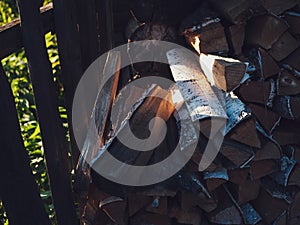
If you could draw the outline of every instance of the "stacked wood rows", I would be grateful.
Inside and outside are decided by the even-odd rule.
[[[193,13],[188,14],[177,29],[186,42],[198,52],[202,69],[209,59],[213,62],[211,72],[216,87],[227,93],[233,93],[242,101],[250,115],[226,134],[219,154],[212,164],[203,172],[198,172],[198,165],[206,145],[210,130],[209,120],[200,121],[201,133],[197,148],[190,162],[174,177],[160,184],[143,188],[127,187],[111,183],[92,172],[93,183],[91,184],[85,209],[81,218],[84,224],[153,225],[186,224],[198,225],[221,224],[296,225],[300,224],[300,135],[299,131],[300,127],[300,3],[296,0],[233,0],[223,1],[211,0],[204,3]],[[177,128],[172,115],[174,109],[161,100],[148,98],[137,110],[131,120],[131,124],[136,127],[136,132],[142,138],[147,135],[142,127],[155,115],[162,115],[172,132],[168,133],[165,141],[154,151],[143,157],[139,157],[131,152],[126,153],[126,148],[117,142],[112,144],[108,151],[129,163],[137,162],[143,164],[158,162],[166,157],[172,150],[172,146],[176,142]],[[161,40],[176,41],[176,33],[168,29],[161,29],[168,35],[161,35]],[[140,28],[139,33],[135,33],[134,40],[152,39]],[[143,73],[143,66],[137,66],[141,76],[147,76],[149,71]],[[246,72],[250,78],[243,80]]]

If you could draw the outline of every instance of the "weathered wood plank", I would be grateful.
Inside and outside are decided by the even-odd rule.
[[[78,23],[78,27],[80,34],[81,52],[82,58],[82,62],[83,70],[86,70],[91,63],[96,59],[99,53],[100,48],[99,47],[99,41],[98,43],[99,38],[97,32],[96,16],[95,5],[95,1],[93,0],[75,0],[75,2],[77,9]]]
[[[22,24],[22,35],[24,43],[25,51],[29,66],[30,76],[32,82],[38,116],[40,124],[47,165],[54,205],[56,212],[57,224],[66,225],[73,225],[78,223],[76,216],[72,197],[69,160],[68,151],[65,135],[60,119],[58,109],[56,92],[55,91],[52,70],[45,45],[45,40],[42,25],[39,21],[41,20],[41,16],[39,12],[39,2],[31,2],[20,0],[18,2]]]
[[[101,1],[96,1],[96,6],[97,26],[98,34],[100,37],[100,53],[102,54],[113,48],[114,43],[112,42],[114,41],[113,34],[114,30],[113,21],[113,1],[109,0],[99,0]]]
[[[76,88],[83,73],[81,57],[80,40],[79,32],[77,28],[77,15],[75,5],[73,0],[66,1],[54,0],[54,14],[55,28],[57,36],[58,42],[58,47],[62,72],[62,80],[64,87],[64,92],[66,100],[66,105],[68,117],[68,121],[71,143],[72,152],[72,156],[74,164],[73,167],[75,167],[80,153],[74,137],[72,123],[72,107],[73,99],[75,92]]]
[[[4,72],[1,63],[0,66],[0,107],[1,111],[0,124],[0,140],[1,144],[0,153],[0,178],[1,182],[0,189],[0,197],[2,200],[5,207],[10,224],[15,225],[21,224],[44,225],[51,225],[50,221],[45,211],[43,203],[39,195],[39,191],[34,179],[30,166],[29,158],[26,150],[24,146],[20,131],[19,122],[11,89]]]
[[[0,59],[4,58],[15,52],[19,50],[23,47],[23,43],[22,39],[20,19],[17,19],[1,27],[0,28]],[[43,32],[46,33],[51,32],[49,31],[54,32],[53,13],[52,4],[49,4],[41,8],[41,18],[43,26]]]

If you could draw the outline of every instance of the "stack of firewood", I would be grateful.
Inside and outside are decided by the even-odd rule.
[[[183,36],[187,45],[199,55],[199,68],[210,84],[224,94],[226,100],[225,107],[229,122],[235,124],[227,129],[219,154],[210,166],[203,171],[199,171],[198,166],[209,139],[211,122],[209,118],[200,120],[201,133],[194,155],[184,168],[173,177],[159,184],[146,187],[128,187],[112,183],[92,171],[92,181],[88,195],[88,199],[82,217],[82,224],[105,225],[168,225],[179,224],[201,225],[218,224],[296,225],[300,225],[300,33],[300,2],[296,0],[229,0],[225,1],[209,0],[192,14],[188,15],[177,29],[179,35],[166,25],[161,23],[150,23],[138,28],[132,36],[132,40],[155,39],[173,41]],[[167,121],[168,131],[164,141],[153,151],[140,153],[129,149],[116,139],[105,149],[118,159],[129,164],[140,165],[149,165],[164,160],[172,151],[178,140],[178,125],[174,116],[174,107],[164,100],[148,96],[136,110],[129,120],[133,134],[142,139],[149,137],[148,122],[157,115]],[[155,66],[155,72],[152,66],[136,65],[132,72],[140,72],[138,77],[152,75],[172,77],[173,73],[162,65]],[[161,91],[160,87],[155,87],[151,91],[156,93]],[[131,93],[128,98],[137,98],[138,93]],[[108,120],[106,124],[108,131],[112,126]],[[108,136],[106,131],[104,137]]]

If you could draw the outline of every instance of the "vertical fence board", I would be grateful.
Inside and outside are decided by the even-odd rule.
[[[20,225],[24,224],[37,225],[49,225],[51,224],[48,216],[45,211],[43,203],[39,195],[39,191],[34,179],[30,166],[29,158],[25,149],[21,135],[15,104],[11,89],[0,62],[0,110],[1,114],[0,121],[0,144],[0,197],[4,205],[11,225]]]
[[[76,141],[74,137],[72,126],[72,107],[73,99],[75,91],[83,72],[82,68],[80,42],[80,38],[79,33],[77,29],[77,17],[75,4],[74,0],[54,0],[54,14],[55,28],[58,41],[59,55],[61,64],[62,72],[62,80],[64,87],[66,102],[67,111],[68,117],[68,123],[70,135],[72,152],[73,163],[75,168],[79,155],[79,150]]]
[[[99,52],[98,35],[97,36],[96,21],[95,0],[76,0],[76,2],[78,17],[80,36],[81,48],[82,58],[82,62],[83,70],[87,69],[90,64],[97,58]]]
[[[98,26],[99,30],[100,40],[100,53],[102,54],[106,52],[111,49],[112,49],[113,45],[113,6],[112,8],[113,1],[111,0],[98,0],[97,2],[96,0],[97,18]]]
[[[78,223],[73,202],[70,175],[70,171],[67,145],[65,136],[59,116],[57,105],[57,97],[55,91],[51,66],[48,57],[46,49],[44,36],[42,30],[41,17],[39,11],[39,1],[34,1],[18,0],[19,7],[21,18],[22,33],[26,56],[28,60],[30,75],[33,87],[35,99],[41,130],[47,165],[54,205],[56,213],[56,218],[59,225],[73,225]]]

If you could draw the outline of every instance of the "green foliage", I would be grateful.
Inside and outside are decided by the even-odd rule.
[[[5,1],[1,0],[0,3],[0,26],[6,23],[10,22],[14,19],[16,18],[16,12],[11,6],[8,2],[9,1]]]
[[[44,156],[44,152],[39,124],[37,120],[36,109],[31,81],[29,76],[27,60],[26,61],[24,50],[22,50],[2,60],[2,64],[7,75],[14,96],[20,124],[24,144],[30,158],[30,164],[34,176],[40,190],[40,195],[45,204],[45,208],[50,218],[54,221],[55,215],[51,198],[51,194]],[[69,139],[67,128],[67,119],[66,110],[64,106],[63,87],[60,81],[60,75],[61,71],[58,53],[56,36],[49,33],[45,36],[49,58],[52,65],[53,73],[59,99],[59,109],[64,126],[66,130],[66,137]],[[0,26],[9,22],[18,17],[18,10],[12,0],[0,0]],[[1,202],[0,200],[0,223],[8,224],[7,218]],[[45,2],[50,2],[49,0]]]

